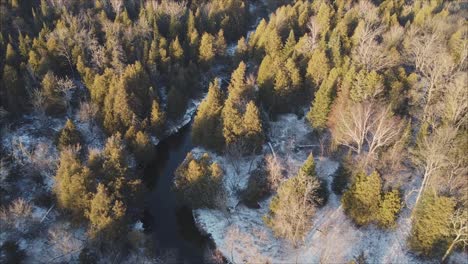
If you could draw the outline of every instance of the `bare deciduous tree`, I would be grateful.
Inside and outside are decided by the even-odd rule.
[[[284,166],[282,165],[282,161],[277,157],[270,154],[268,154],[265,158],[266,166],[266,170],[268,174],[268,180],[270,187],[272,190],[276,190],[280,184],[283,179],[283,174]]]
[[[34,109],[38,114],[40,119],[44,119],[46,116],[45,111],[46,113],[46,97],[41,89],[34,89],[32,92],[32,102],[31,100]]]
[[[72,100],[73,91],[75,88],[74,82],[67,77],[66,78],[58,80],[57,90],[61,93],[65,102],[67,111],[71,111],[70,106],[71,98]]]
[[[457,209],[450,219],[451,225],[451,231],[453,238],[451,242],[442,259],[443,263],[450,254],[453,249],[456,245],[461,244],[465,247],[468,246],[468,211],[461,209]]]
[[[395,50],[388,50],[386,46],[377,42],[377,38],[383,34],[386,29],[382,26],[376,25],[366,22],[360,35],[359,41],[357,46],[353,51],[353,58],[357,63],[363,67],[368,71],[373,71],[371,70],[379,71],[393,66],[397,64],[399,60],[399,53]]]
[[[376,105],[375,103],[363,102],[349,107],[344,111],[338,112],[336,123],[331,128],[333,139],[337,144],[346,146],[359,155],[366,149],[365,166],[370,158],[377,158],[378,150],[385,146],[388,146],[395,142],[402,129],[402,122],[397,118],[392,115],[389,107],[384,107]]]
[[[423,138],[417,147],[413,154],[413,162],[422,170],[423,180],[419,188],[416,200],[413,209],[412,216],[422,194],[431,182],[432,178],[435,174],[448,166],[449,162],[449,151],[457,132],[453,127],[441,127],[435,129],[431,134]]]
[[[319,39],[320,29],[321,31],[320,26],[317,22],[315,16],[311,16],[307,24],[307,28],[309,29],[309,34],[308,32],[306,41],[307,47],[307,51],[312,51],[317,47]]]
[[[407,46],[406,56],[410,62],[415,66],[417,72],[427,83],[414,96],[416,101],[422,101],[424,106],[423,109],[423,119],[427,120],[429,107],[433,104],[434,97],[442,91],[444,84],[448,83],[453,78],[453,74],[456,66],[448,52],[446,42],[443,36],[443,32],[436,26],[428,27],[424,29],[414,27],[410,29],[408,34],[409,42]]]

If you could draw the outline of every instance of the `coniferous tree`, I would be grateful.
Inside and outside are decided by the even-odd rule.
[[[219,150],[223,147],[224,141],[222,130],[222,124],[221,115],[223,107],[223,94],[221,90],[219,80],[215,78],[215,81],[210,84],[207,96],[201,103],[197,111],[192,128],[192,137],[194,144],[203,146],[212,149]]]
[[[171,43],[170,48],[171,57],[173,58],[175,62],[181,63],[183,61],[184,55],[184,51],[179,41],[178,37],[177,36]]]
[[[422,198],[420,203],[418,203],[413,220],[411,234],[409,240],[409,246],[414,251],[427,256],[440,256],[443,254],[448,243],[450,231],[450,218],[454,211],[455,207],[455,202],[452,198],[441,196],[427,192]]]
[[[61,131],[59,132],[58,143],[58,149],[61,150],[65,149],[67,147],[71,146],[75,146],[81,144],[81,135],[72,121],[72,120],[68,119],[65,124]]]
[[[359,225],[367,225],[373,221],[378,213],[381,191],[381,179],[377,172],[374,172],[368,176],[363,172],[359,172],[355,177],[355,181],[351,187],[343,194],[342,201],[343,206],[347,214]]]
[[[0,101],[5,107],[9,111],[14,114],[19,114],[23,108],[25,103],[24,99],[27,98],[26,94],[24,90],[23,83],[21,78],[18,74],[17,70],[13,67],[9,65],[5,65],[3,69],[2,79],[2,83],[3,95]]]
[[[213,36],[208,33],[205,32],[202,37],[201,40],[199,50],[199,62],[206,66],[212,65],[211,64],[215,57],[216,53],[215,45],[214,41],[215,41]]]
[[[331,109],[333,91],[335,87],[336,80],[338,76],[338,71],[335,69],[333,69],[327,78],[327,80],[322,83],[319,89],[316,93],[310,110],[307,115],[307,118],[313,127],[319,129],[325,129],[328,119],[328,115]]]
[[[113,240],[125,233],[126,227],[124,220],[125,218],[126,207],[121,201],[113,199],[104,185],[98,183],[97,190],[90,203],[90,208],[87,214],[90,224],[89,233],[92,238],[105,241],[106,240]]]
[[[165,113],[164,112],[161,108],[158,102],[159,101],[155,99],[152,104],[150,120],[150,123],[153,130],[158,135],[160,135],[163,131],[164,126],[166,119]]]
[[[89,191],[91,180],[90,170],[82,165],[76,152],[71,148],[67,148],[62,151],[60,155],[60,160],[56,175],[55,174],[54,193],[56,194],[58,206],[62,209],[71,212],[76,219],[82,219],[85,215],[85,210],[87,210],[89,205]]]
[[[257,107],[253,101],[250,101],[247,105],[243,118],[243,122],[244,127],[243,136],[247,143],[248,149],[254,151],[259,151],[264,142],[265,138],[263,131],[263,128],[261,120],[259,111]]]
[[[219,199],[221,199],[223,194],[222,183],[223,171],[219,164],[213,162],[207,153],[204,154],[197,160],[190,151],[185,160],[176,170],[175,187],[182,200],[192,208],[214,208],[219,205]]]

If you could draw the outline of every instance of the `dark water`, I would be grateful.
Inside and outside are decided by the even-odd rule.
[[[172,189],[173,183],[174,172],[178,166],[184,159],[186,155],[193,147],[190,135],[190,123],[177,133],[160,142],[157,148],[157,156],[155,161],[145,171],[145,183],[150,190],[146,198],[145,212],[143,222],[146,231],[151,232],[156,242],[155,244],[157,255],[163,255],[168,254],[177,256],[176,262],[191,263],[203,263],[203,253],[208,244],[208,239],[202,236],[195,226],[192,214],[190,209],[177,205],[176,196]]]

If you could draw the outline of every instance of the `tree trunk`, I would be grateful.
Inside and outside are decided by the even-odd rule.
[[[445,263],[446,259],[450,254],[452,250],[455,245],[458,238],[458,235],[457,238],[452,241],[452,242],[445,253],[441,261],[443,263]]]
[[[416,200],[411,213],[410,219],[412,219],[414,215],[415,210],[420,199],[422,193],[423,193],[427,180],[428,176],[427,169],[423,177],[423,181],[419,190],[418,193]]]

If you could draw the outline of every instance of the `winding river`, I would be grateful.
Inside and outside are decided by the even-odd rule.
[[[203,253],[208,244],[209,240],[200,233],[196,227],[193,218],[191,210],[185,207],[181,207],[177,204],[176,195],[172,190],[174,173],[179,164],[183,161],[186,155],[193,147],[190,134],[191,127],[190,123],[174,134],[160,142],[156,148],[157,156],[155,160],[150,167],[146,168],[144,178],[149,191],[146,198],[145,211],[143,219],[144,227],[146,231],[151,233],[155,241],[155,249],[158,255],[169,255],[174,256],[177,263],[203,263]]]

